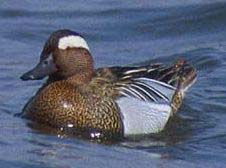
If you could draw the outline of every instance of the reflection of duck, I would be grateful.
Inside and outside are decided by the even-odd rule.
[[[60,30],[51,34],[44,47],[40,57],[40,61],[36,67],[22,76],[21,80],[35,80],[44,78],[45,76],[49,76],[47,81],[36,94],[27,104],[24,108],[23,112],[23,116],[37,122],[58,128],[72,128],[92,133],[91,136],[99,136],[99,133],[110,135],[120,135],[127,136],[135,134],[141,134],[156,133],[162,130],[170,117],[180,107],[185,91],[194,81],[196,77],[196,71],[188,64],[183,60],[179,60],[170,66],[164,66],[160,64],[156,64],[139,67],[116,67],[102,68],[94,70],[92,57],[88,45],[81,35],[75,32],[68,30]]]

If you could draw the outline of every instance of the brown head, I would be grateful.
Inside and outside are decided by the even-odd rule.
[[[93,65],[93,61],[87,44],[83,37],[79,34],[70,30],[59,30],[52,33],[45,44],[41,53],[40,60],[36,67],[21,76],[21,80],[37,80],[42,79],[47,76],[49,76],[49,81],[61,80],[66,79],[70,80],[76,83],[82,83],[90,81],[94,70]]]

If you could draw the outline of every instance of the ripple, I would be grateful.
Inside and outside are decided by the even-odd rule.
[[[38,0],[30,2],[17,2],[13,0],[1,3],[0,10],[0,40],[1,44],[0,71],[0,119],[1,125],[0,130],[1,134],[0,143],[1,148],[0,157],[0,165],[4,167],[95,167],[151,167],[193,167],[205,165],[211,167],[223,167],[226,156],[225,135],[226,108],[225,104],[226,98],[225,94],[226,50],[225,30],[226,10],[226,3],[214,1],[186,1],[181,2],[173,0],[153,2],[148,0],[131,2],[127,1],[110,1],[96,0],[87,5],[82,0],[74,1],[53,1],[54,5],[44,0]],[[18,77],[38,60],[38,56],[44,42],[49,34],[54,30],[60,28],[68,28],[79,31],[87,37],[97,64],[102,64],[106,66],[137,63],[141,65],[159,62],[169,64],[182,57],[184,58],[197,69],[198,77],[197,82],[187,93],[181,109],[176,116],[169,121],[165,130],[158,134],[126,139],[122,142],[110,144],[98,144],[63,134],[58,137],[58,132],[50,131],[45,127],[36,130],[26,125],[27,121],[13,115],[19,112],[25,103],[41,85],[44,81],[37,81],[25,83],[20,82]]]

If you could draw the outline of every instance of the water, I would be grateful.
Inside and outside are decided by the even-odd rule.
[[[91,167],[95,168],[108,167],[218,167],[224,167],[226,162],[226,96],[225,92],[226,72],[226,2],[205,0],[193,1],[179,1],[174,0],[166,1],[162,0],[158,1],[141,0],[127,1],[105,1],[101,0],[87,1],[47,1],[43,0],[25,1],[8,0],[0,3],[0,48],[1,52],[0,63],[0,167],[16,168],[34,168],[38,167],[51,168]],[[42,46],[50,32],[60,28],[69,28],[80,32],[86,37],[91,49],[97,67],[116,65],[143,64],[158,62],[169,63],[182,56],[198,69],[198,78],[196,83],[188,92],[180,112],[174,119],[170,121],[165,130],[159,134],[132,140],[127,140],[111,145],[98,144],[72,137],[65,137],[39,132],[31,129],[23,119],[14,117],[16,113],[20,112],[26,101],[33,95],[44,81],[23,82],[19,80],[19,76],[37,63]]]

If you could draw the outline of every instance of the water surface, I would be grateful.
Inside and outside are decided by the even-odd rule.
[[[49,168],[91,167],[95,168],[108,167],[218,167],[224,167],[226,158],[226,96],[225,92],[226,74],[226,3],[222,1],[201,0],[197,1],[181,1],[177,0],[163,1],[134,0],[130,1],[105,1],[101,0],[87,1],[47,1],[43,0],[25,1],[8,0],[0,3],[0,48],[1,52],[0,63],[0,167],[34,168],[38,167]],[[25,82],[19,81],[19,76],[37,63],[42,46],[50,33],[61,28],[68,28],[82,33],[86,38],[90,46],[95,62],[96,67],[117,65],[146,64],[157,62],[170,63],[181,57],[186,58],[198,70],[198,78],[196,83],[187,94],[179,114],[170,122],[162,133],[143,138],[120,142],[113,145],[106,145],[93,143],[73,137],[66,137],[41,133],[34,130],[27,126],[27,121],[13,116],[20,111],[27,100],[33,95],[44,81]]]

